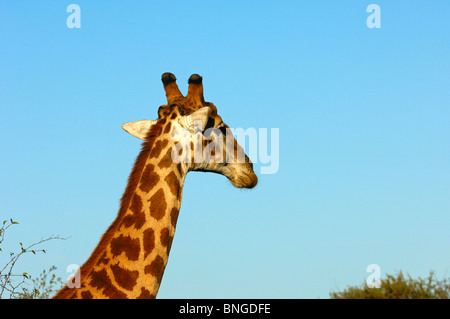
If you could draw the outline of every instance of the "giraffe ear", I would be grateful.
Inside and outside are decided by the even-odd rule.
[[[185,128],[189,130],[190,132],[194,132],[194,128],[196,124],[197,125],[201,123],[200,127],[203,132],[205,128],[206,127],[211,110],[210,107],[203,107],[193,113],[183,117],[179,119],[179,123]]]
[[[151,126],[157,122],[156,120],[147,120],[143,119],[143,120],[136,121],[123,124],[122,127],[125,131],[134,136],[140,139],[145,140],[146,137],[149,130],[150,130]]]

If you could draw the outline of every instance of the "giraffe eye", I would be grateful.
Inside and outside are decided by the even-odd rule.
[[[208,120],[204,130],[204,132],[208,129],[213,128],[214,126],[214,118],[210,117],[208,117]]]
[[[227,132],[226,130],[226,126],[222,125],[223,126],[219,126],[218,128],[225,137]]]

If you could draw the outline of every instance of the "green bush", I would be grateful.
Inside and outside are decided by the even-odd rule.
[[[23,255],[28,254],[46,253],[45,249],[38,249],[41,244],[48,241],[56,239],[65,239],[58,236],[51,236],[36,242],[29,245],[25,245],[20,241],[16,247],[16,251],[4,252],[2,246],[5,239],[5,235],[10,227],[20,223],[12,219],[4,220],[0,225],[0,258],[6,262],[0,265],[0,299],[4,298],[19,299],[43,299],[48,298],[63,285],[61,278],[56,278],[56,275],[51,273],[57,268],[53,266],[46,273],[45,269],[41,274],[39,278],[32,279],[30,275],[26,272],[20,273],[15,273],[15,267]]]
[[[438,280],[435,276],[432,270],[426,279],[419,278],[414,280],[409,274],[406,278],[401,271],[394,275],[387,275],[385,279],[381,279],[381,283],[380,288],[369,288],[365,283],[360,286],[349,287],[340,292],[334,292],[330,293],[330,298],[335,299],[449,299],[450,295],[450,284],[448,279]]]

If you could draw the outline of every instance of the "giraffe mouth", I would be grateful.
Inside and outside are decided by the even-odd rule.
[[[258,182],[258,178],[254,172],[252,168],[248,167],[250,168],[245,167],[245,168],[234,169],[230,169],[231,173],[228,177],[233,186],[237,187],[238,188],[246,188],[250,189],[255,187],[256,186]],[[228,169],[229,168],[231,167],[235,165],[228,165]],[[236,164],[236,166],[239,165],[243,165],[241,164]]]
[[[249,175],[245,174],[245,178],[240,177],[241,181],[243,178],[243,183],[240,184],[242,188],[249,188],[249,189],[253,188],[257,185],[258,181],[258,179],[255,173],[253,172],[252,171]]]

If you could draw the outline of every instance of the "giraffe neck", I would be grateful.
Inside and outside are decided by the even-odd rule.
[[[105,233],[91,256],[81,268],[81,287],[76,289],[65,287],[54,298],[155,298],[159,288],[164,270],[167,263],[181,203],[182,191],[185,176],[181,166],[173,162],[170,156],[171,146],[167,149],[168,139],[160,139],[147,148],[144,146],[137,159],[124,194],[118,216]]]

